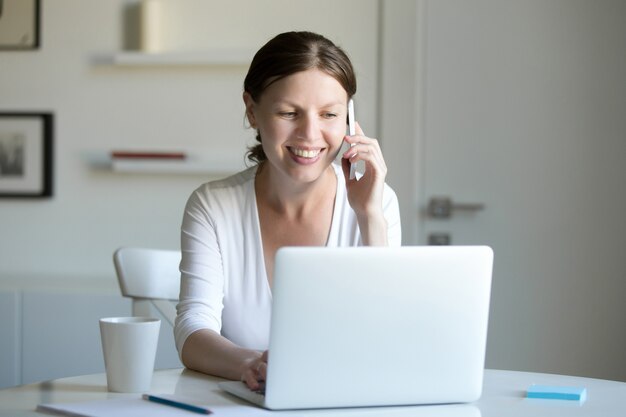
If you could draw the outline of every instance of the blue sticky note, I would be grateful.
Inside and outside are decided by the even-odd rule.
[[[582,387],[560,386],[550,386],[534,384],[528,388],[527,394],[527,398],[552,399],[563,400],[586,401],[586,388]]]

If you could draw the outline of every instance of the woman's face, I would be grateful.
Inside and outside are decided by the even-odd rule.
[[[252,126],[259,130],[262,140],[262,145],[270,166],[292,179],[301,182],[311,182],[316,180],[332,162],[339,151],[346,132],[347,108],[347,94],[339,82],[331,76],[317,69],[312,69],[290,75],[271,84],[262,94],[258,102],[254,102],[248,94],[244,94],[248,118]]]

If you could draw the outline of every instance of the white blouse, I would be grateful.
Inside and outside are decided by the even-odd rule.
[[[176,346],[180,355],[185,339],[199,329],[210,329],[220,334],[241,347],[264,350],[268,347],[272,295],[266,274],[254,184],[257,167],[255,166],[225,179],[206,183],[193,192],[186,205],[181,230],[181,289],[174,331]],[[356,216],[348,202],[343,172],[338,164],[333,164],[337,178],[337,189],[331,226],[327,246],[335,247],[357,246],[362,244]],[[388,224],[388,241],[391,246],[399,246],[401,242],[401,228],[398,202],[394,191],[385,184],[383,195],[384,215]]]

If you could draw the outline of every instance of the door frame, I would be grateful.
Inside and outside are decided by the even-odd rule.
[[[404,245],[415,245],[425,241],[422,230],[425,204],[423,193],[424,186],[423,158],[425,127],[426,67],[425,63],[426,31],[426,14],[427,0],[411,0],[407,1],[381,0],[379,16],[380,22],[379,96],[378,123],[382,149],[388,169],[387,182],[397,193],[399,201]]]

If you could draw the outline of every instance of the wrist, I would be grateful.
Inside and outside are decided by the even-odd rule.
[[[387,229],[388,227],[386,219],[382,213],[378,213],[376,214],[371,214],[366,216],[362,215],[361,216],[357,215],[357,219],[361,235],[362,243],[367,246],[388,246],[387,233]]]

